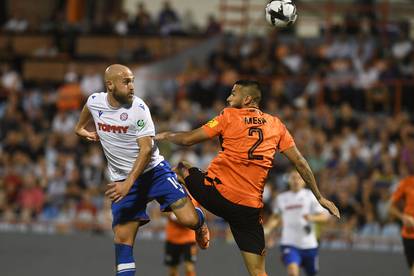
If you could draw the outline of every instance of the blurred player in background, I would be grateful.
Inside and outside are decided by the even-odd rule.
[[[195,232],[188,228],[178,223],[176,216],[171,212],[168,217],[168,223],[167,221],[165,232],[166,232],[165,253],[164,261],[167,266],[169,271],[168,274],[170,276],[179,276],[179,265],[182,259],[184,260],[185,276],[196,276],[195,263],[197,259],[197,249],[196,245]],[[198,203],[193,199],[192,200],[193,204],[199,207]]]
[[[280,151],[291,161],[321,204],[339,218],[339,212],[335,205],[321,195],[317,186],[312,172],[308,164],[296,147],[293,139],[283,123],[276,117],[262,112],[259,108],[261,97],[260,85],[256,81],[240,80],[235,83],[227,101],[230,107],[226,108],[216,117],[203,126],[192,131],[176,133],[168,132],[157,134],[156,140],[166,140],[176,144],[189,146],[219,136],[222,145],[222,149],[211,163],[206,173],[181,162],[178,168],[190,193],[204,208],[216,215],[225,219],[229,224],[235,240],[241,252],[250,275],[257,276],[267,275],[265,271],[265,243],[262,222],[262,213],[263,203],[262,196],[265,182],[269,169],[273,167],[273,160],[276,152]]]
[[[82,111],[75,130],[78,135],[90,141],[100,141],[108,163],[108,168],[111,181],[105,194],[112,200],[112,209],[116,264],[116,275],[128,276],[135,275],[135,264],[133,254],[133,247],[138,228],[151,220],[146,213],[147,203],[154,199],[158,201],[162,211],[173,211],[180,223],[196,231],[198,244],[203,248],[207,248],[209,241],[209,233],[204,221],[204,214],[200,208],[195,209],[185,190],[178,181],[175,174],[159,152],[152,139],[155,134],[155,129],[148,106],[139,98],[134,95],[134,76],[129,68],[119,64],[115,64],[108,67],[105,72],[105,82],[108,93],[95,93],[88,97],[87,102]],[[91,131],[86,128],[92,117],[97,131]]]
[[[398,187],[391,197],[390,213],[396,216],[403,224],[401,235],[402,235],[404,251],[408,265],[411,271],[411,276],[414,276],[414,176],[410,176],[401,180]],[[403,208],[401,208],[400,203],[403,203]],[[410,138],[414,140],[414,137]]]
[[[296,170],[289,173],[289,184],[290,190],[279,194],[275,200],[273,206],[273,214],[269,219],[264,228],[265,235],[268,236],[278,225],[282,224],[282,234],[280,243],[281,247],[282,260],[287,269],[288,276],[300,276],[300,268],[302,266],[308,276],[313,276],[317,274],[319,265],[318,262],[318,244],[313,223],[327,221],[330,215],[324,210],[310,190],[304,188],[306,184]]]

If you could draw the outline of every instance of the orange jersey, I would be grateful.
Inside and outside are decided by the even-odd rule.
[[[414,176],[413,176],[405,178],[401,181],[398,187],[391,197],[391,201],[392,203],[396,203],[400,201],[400,200],[404,200],[405,202],[405,206],[403,212],[403,213],[411,216],[414,217]],[[402,231],[402,236],[405,238],[413,239],[414,237],[414,229],[403,226]]]
[[[213,160],[208,168],[207,176],[211,179],[216,179],[215,184],[218,191],[227,199],[234,203],[255,208],[260,208],[263,206],[262,195],[265,182],[269,170],[273,165],[274,156],[277,151],[281,152],[295,145],[294,140],[285,126],[277,117],[264,113],[258,109],[254,108],[225,108],[220,115],[216,117],[202,127],[209,137],[220,136],[222,144],[222,149]]]
[[[169,216],[165,231],[166,231],[166,241],[176,244],[196,243],[195,235],[195,231],[182,225],[176,221],[175,215],[171,212],[170,216]],[[199,206],[199,205],[193,198],[192,201],[195,207]]]

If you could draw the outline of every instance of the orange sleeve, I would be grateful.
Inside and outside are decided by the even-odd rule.
[[[285,125],[281,122],[280,123],[279,129],[281,133],[280,139],[278,145],[278,150],[281,152],[294,146],[295,146],[295,142],[294,142],[293,138],[290,133],[287,129]]]
[[[223,110],[220,114],[202,126],[203,129],[210,138],[221,134],[223,133],[224,127],[226,123],[226,115]]]
[[[391,197],[391,201],[392,203],[396,203],[401,200],[404,196],[405,192],[405,188],[407,185],[406,186],[407,180],[405,179],[403,179],[400,183],[396,190],[394,192]]]

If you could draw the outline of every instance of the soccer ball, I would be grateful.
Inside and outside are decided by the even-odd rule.
[[[296,21],[297,17],[297,12],[295,4],[290,0],[273,0],[266,5],[265,12],[266,20],[272,25],[276,27],[284,27],[292,25]]]

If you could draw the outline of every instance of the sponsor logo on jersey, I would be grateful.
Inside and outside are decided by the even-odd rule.
[[[208,123],[207,121],[207,126],[211,128],[213,128],[218,125],[218,121],[215,119],[210,120]]]
[[[137,127],[141,130],[144,128],[145,124],[144,120],[138,120],[137,123]]]
[[[126,121],[128,118],[128,114],[124,112],[124,114],[123,112],[120,116],[120,118],[122,121]]]
[[[119,126],[106,124],[102,123],[98,123],[98,130],[104,131],[105,132],[122,133],[127,133],[127,131],[129,127],[127,126]]]
[[[301,204],[291,204],[293,205],[289,205],[285,207],[286,210],[297,209],[301,208],[304,206]]]
[[[98,113],[98,117],[102,117],[101,116],[103,113],[103,111],[99,110]]]
[[[143,104],[139,104],[139,107],[143,110],[145,111],[145,106]]]

